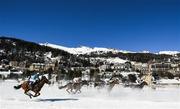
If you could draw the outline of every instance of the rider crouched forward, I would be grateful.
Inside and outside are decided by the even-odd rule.
[[[80,83],[81,81],[81,77],[75,77],[73,80],[73,84]]]
[[[40,79],[39,77],[40,75],[41,74],[38,73],[34,74],[28,77],[30,78],[28,78],[30,89],[33,89],[35,85]]]

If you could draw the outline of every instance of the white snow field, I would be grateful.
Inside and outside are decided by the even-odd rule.
[[[23,94],[23,89],[17,90],[14,89],[13,86],[19,84],[16,81],[10,80],[4,82],[0,82],[0,109],[180,109],[180,86],[167,86],[159,87],[155,90],[146,87],[142,90],[138,89],[123,88],[121,85],[117,85],[109,94],[106,90],[107,89],[98,90],[91,87],[83,87],[82,89],[82,93],[74,95],[72,94],[68,94],[64,89],[60,90],[58,88],[57,84],[53,85],[54,86],[45,85],[43,88],[39,97],[31,99],[27,96]]]

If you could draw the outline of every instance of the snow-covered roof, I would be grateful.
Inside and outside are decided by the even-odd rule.
[[[0,75],[9,75],[10,73],[10,71],[0,71]]]
[[[124,76],[128,76],[130,74],[135,74],[136,75],[140,73],[136,72],[122,72],[119,74],[122,74]]]
[[[12,71],[9,70],[5,71],[0,71],[0,75],[8,75],[12,73],[15,74],[23,74],[23,72],[21,71]]]

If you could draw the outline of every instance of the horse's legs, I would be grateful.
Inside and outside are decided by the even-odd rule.
[[[77,89],[74,89],[73,95],[74,94],[78,93],[77,92]]]
[[[66,90],[70,95],[69,89],[68,87]]]
[[[23,93],[29,96],[30,98],[31,100],[32,98],[32,94],[27,92],[29,91],[27,90]]]
[[[81,92],[80,88],[76,89],[75,88],[74,94],[78,93],[76,92],[80,93],[81,93]]]
[[[73,92],[73,88],[71,88],[71,94]]]
[[[108,92],[111,92],[113,88],[115,85],[114,84],[112,85],[110,84],[108,88]]]
[[[37,97],[41,94],[39,93],[40,92],[36,93],[35,94],[33,97]]]
[[[73,94],[76,94],[77,92],[77,90],[74,90]]]
[[[80,88],[79,90],[78,90],[80,94],[81,92]]]
[[[83,86],[79,86],[78,88],[77,86],[76,92],[77,94],[77,92],[80,93],[81,93],[81,87]]]

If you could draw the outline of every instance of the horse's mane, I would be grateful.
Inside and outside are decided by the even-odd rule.
[[[41,79],[45,78],[43,79],[47,79],[46,76],[43,75],[41,78]]]
[[[44,80],[47,79],[46,76],[42,76],[41,78],[35,86],[36,87],[40,88],[39,89],[40,91],[41,89],[45,83]]]

